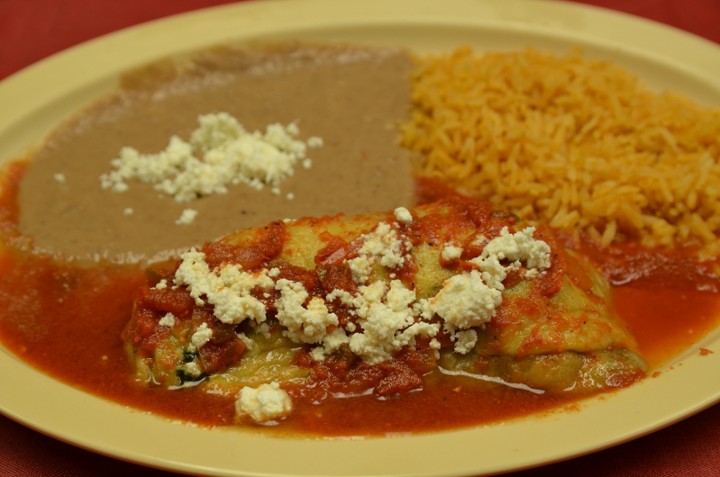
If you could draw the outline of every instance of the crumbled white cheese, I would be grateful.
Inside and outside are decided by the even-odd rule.
[[[510,234],[507,227],[503,227],[500,233],[500,235],[486,244],[480,257],[481,259],[492,256],[496,257],[500,260],[507,260],[512,262],[512,266],[516,269],[521,266],[521,261],[524,261],[527,268],[542,269],[550,268],[550,247],[546,242],[534,239],[533,235],[535,231],[535,227],[528,227],[513,234]]]
[[[520,269],[524,260],[528,269],[537,273],[538,269],[550,268],[550,248],[547,243],[533,238],[534,228],[528,227],[513,234],[509,233],[507,227],[503,227],[499,236],[487,242],[481,254],[469,262],[476,265],[479,269],[455,275],[446,280],[442,288],[430,301],[431,310],[444,319],[450,330],[481,327],[492,319],[498,306],[502,303],[503,282],[507,276],[508,271]],[[506,267],[500,261],[511,261]]]
[[[191,338],[191,342],[193,346],[197,349],[201,348],[211,340],[213,335],[213,330],[208,327],[207,323],[202,322],[200,326],[196,329]]]
[[[66,178],[64,174],[62,173],[57,173],[53,175],[55,181],[59,183],[64,183],[66,182]]]
[[[179,218],[174,222],[178,225],[188,225],[193,223],[198,214],[197,210],[189,208],[185,208],[182,212]]]
[[[359,283],[363,283],[367,282],[372,271],[372,262],[367,255],[360,255],[347,261],[355,282]]]
[[[416,336],[434,337],[439,331],[439,324],[417,321],[413,305],[417,299],[414,290],[408,289],[398,280],[392,280],[389,287],[381,280],[358,288],[358,293],[354,295],[342,290],[334,290],[326,297],[328,301],[337,299],[351,311],[357,318],[362,331],[350,334],[349,343],[351,351],[370,364],[378,363],[389,359],[392,354],[409,345],[414,345]]]
[[[277,187],[294,173],[295,165],[300,161],[306,169],[312,166],[305,154],[308,147],[319,147],[323,144],[321,138],[310,138],[307,143],[297,139],[299,130],[296,124],[286,125],[272,124],[267,127],[265,132],[249,132],[233,117],[226,113],[201,115],[198,119],[200,124],[187,142],[176,136],[172,136],[166,149],[156,154],[143,154],[131,147],[122,148],[118,158],[111,161],[111,171],[100,176],[101,187],[116,192],[128,191],[127,180],[134,179],[153,184],[155,189],[172,196],[179,202],[186,202],[202,196],[227,193],[228,186],[243,183],[259,190],[266,185]]]
[[[306,142],[308,147],[314,148],[318,148],[323,146],[324,144],[324,140],[320,137],[309,137]]]
[[[195,299],[196,304],[203,305],[206,300],[215,307],[214,314],[222,323],[237,324],[248,318],[261,322],[266,318],[266,305],[250,294],[254,288],[267,289],[272,289],[274,285],[273,281],[264,270],[252,273],[243,271],[239,265],[228,264],[223,266],[218,270],[210,270],[203,253],[193,249],[181,255],[182,261],[175,274],[174,281],[175,285],[187,285],[191,296]]]
[[[309,296],[302,283],[281,279],[276,282],[275,288],[280,292],[280,296],[275,303],[277,310],[277,318],[280,324],[286,328],[284,334],[292,340],[299,343],[320,343],[328,335],[328,327],[338,325],[338,317],[333,313],[329,312],[322,298],[314,297],[310,299],[307,307],[302,306]]]
[[[466,354],[472,350],[475,346],[478,338],[477,331],[473,329],[469,329],[455,332],[451,334],[451,338],[455,341],[454,351],[460,354]]]
[[[162,290],[167,288],[168,284],[167,285],[167,280],[163,278],[156,284],[154,288],[158,290]]]
[[[291,399],[287,392],[280,388],[278,382],[272,382],[268,384],[262,384],[256,388],[248,387],[243,387],[238,394],[235,403],[236,414],[239,416],[247,416],[256,422],[265,422],[279,419],[288,415],[292,412],[293,407]]]
[[[372,232],[360,236],[358,240],[362,241],[362,245],[358,251],[358,256],[346,261],[356,282],[362,284],[367,282],[372,272],[372,267],[376,261],[386,268],[395,269],[403,266],[412,247],[409,241],[400,237],[396,229],[386,222],[380,222]]]
[[[128,207],[123,210],[123,215],[125,216],[129,216],[133,214],[135,209]]]
[[[244,333],[236,333],[236,335],[241,342],[249,349],[251,349],[255,346],[255,342]]]
[[[447,279],[434,297],[418,299],[415,292],[396,279],[368,281],[375,262],[393,270],[412,259],[410,243],[398,233],[398,225],[382,222],[371,232],[360,236],[358,256],[346,262],[359,285],[354,293],[339,289],[333,290],[324,297],[311,296],[302,283],[282,278],[279,267],[249,272],[234,264],[224,264],[211,271],[203,253],[193,249],[183,255],[173,281],[175,286],[186,286],[198,306],[208,303],[214,306],[214,314],[223,323],[236,324],[248,319],[253,320],[258,333],[270,337],[266,321],[266,305],[252,294],[261,294],[268,300],[274,292],[278,294],[273,305],[276,310],[275,316],[282,329],[283,335],[295,342],[316,345],[310,352],[312,358],[320,360],[347,343],[352,352],[369,364],[375,364],[387,360],[403,348],[415,346],[417,338],[429,339],[431,348],[437,351],[441,344],[436,338],[442,327],[454,343],[455,351],[462,354],[470,352],[476,345],[478,339],[477,330],[491,320],[502,301],[503,282],[511,270],[519,270],[524,263],[526,274],[550,267],[549,245],[533,238],[534,229],[528,228],[511,235],[505,227],[497,238],[485,241],[482,253],[468,262],[474,269],[456,274]],[[200,348],[212,338],[212,330],[203,323],[191,337],[191,347]],[[330,311],[328,304],[333,302],[345,306],[351,318],[341,326],[338,316]],[[459,259],[464,251],[459,247],[448,243],[441,252],[446,258]],[[407,218],[401,210],[395,214],[399,222]],[[162,280],[155,288],[161,289],[169,285]]]
[[[432,319],[434,315],[429,299],[424,298],[422,299],[418,299],[412,306],[414,315],[424,320],[428,321]]]
[[[502,303],[502,294],[500,290],[490,287],[483,281],[481,273],[475,269],[467,273],[461,273],[448,278],[442,288],[430,301],[433,311],[451,325],[458,328],[469,328],[475,326],[482,326],[491,320],[495,313],[495,309]]]
[[[462,248],[451,244],[446,244],[441,253],[441,256],[444,260],[449,261],[456,260],[460,258],[462,254],[463,250]]]
[[[272,331],[267,323],[263,322],[256,327],[256,332],[257,332],[266,339],[269,340],[273,339]]]
[[[413,218],[410,212],[407,208],[403,207],[399,207],[394,210],[394,215],[398,222],[404,225],[409,225],[413,222]]]
[[[349,339],[345,329],[339,327],[334,329],[331,333],[326,334],[322,341],[322,345],[311,349],[310,356],[317,361],[321,361],[329,354],[338,349],[344,344],[348,343]],[[349,332],[351,328],[355,328],[353,324],[349,324],[353,326],[346,326]]]
[[[479,256],[469,262],[476,264],[481,273],[482,280],[489,286],[495,289],[502,291],[504,290],[504,286],[503,282],[507,276],[507,272],[514,266],[506,267],[501,264],[497,256],[483,256]]]
[[[166,327],[171,328],[175,325],[176,319],[176,318],[172,313],[168,313],[162,317],[158,322],[159,326],[163,326]]]

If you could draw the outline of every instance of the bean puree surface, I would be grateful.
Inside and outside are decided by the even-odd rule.
[[[238,229],[259,225],[278,219],[341,213],[354,214],[411,205],[415,196],[408,153],[398,147],[396,125],[409,110],[409,76],[412,65],[409,55],[402,50],[300,45],[293,44],[259,48],[225,47],[162,61],[124,76],[119,90],[57,128],[33,157],[22,183],[19,199],[19,231],[32,238],[37,249],[84,261],[98,257],[118,261],[144,261],[213,239]],[[174,133],[186,140],[197,125],[197,115],[223,111],[235,116],[248,130],[264,129],[268,124],[297,122],[303,140],[315,135],[324,139],[324,147],[307,150],[314,166],[308,170],[297,166],[295,175],[281,185],[281,195],[274,194],[268,186],[260,192],[245,185],[231,186],[228,194],[205,197],[182,204],[144,184],[132,180],[128,193],[118,193],[101,189],[99,179],[123,146],[130,146],[145,154],[163,150]],[[187,226],[174,223],[186,207],[199,211],[196,220]]]

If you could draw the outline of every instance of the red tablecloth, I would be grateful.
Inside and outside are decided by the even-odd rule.
[[[176,13],[231,2],[223,0],[0,0],[0,79],[47,56],[81,42],[121,28]],[[659,432],[614,448],[576,459],[515,474],[520,477],[559,476],[570,475],[634,477],[720,476],[720,404]],[[97,455],[47,437],[0,416],[0,476],[50,476],[170,476],[174,474],[145,468]],[[610,8],[665,23],[720,43],[720,0],[582,0],[583,3]],[[719,56],[707,61],[720,61]]]

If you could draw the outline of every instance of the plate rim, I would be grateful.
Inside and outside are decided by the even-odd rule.
[[[694,377],[691,393],[703,394],[702,400],[683,397],[639,409],[628,419],[639,424],[632,430],[607,434],[593,442],[539,455],[512,445],[511,433],[521,428],[532,436],[536,429],[525,429],[527,418],[489,427],[500,431],[493,436],[508,444],[503,462],[477,464],[466,459],[451,468],[434,466],[424,460],[412,467],[391,460],[408,447],[433,447],[435,438],[442,437],[444,443],[462,447],[464,440],[482,437],[488,427],[389,438],[345,439],[279,439],[236,430],[206,430],[151,415],[91,395],[51,378],[21,361],[0,345],[0,366],[11,372],[7,386],[43,390],[58,399],[66,398],[75,400],[65,411],[120,414],[126,419],[124,426],[148,426],[152,431],[138,441],[143,444],[154,442],[157,446],[151,455],[140,448],[123,449],[123,441],[96,442],[97,430],[92,423],[69,429],[74,423],[71,413],[63,417],[46,410],[34,415],[23,400],[26,396],[20,391],[0,392],[0,412],[27,426],[65,442],[109,456],[161,469],[210,475],[461,475],[519,470],[570,458],[615,445],[664,427],[710,406],[720,399],[720,390],[709,389],[700,382],[708,369],[720,369],[720,338],[703,344],[714,353],[707,356],[692,354],[665,370],[659,378],[651,378],[618,393],[583,403],[581,414],[552,415],[546,418],[552,431],[577,422],[601,422],[606,416],[598,410],[623,406],[618,402],[633,402],[639,393],[667,392],[672,386],[664,376]],[[126,52],[114,61],[107,59],[80,85],[67,73],[62,74],[53,93],[55,99],[90,84],[99,92],[113,86],[113,78],[123,71],[169,53],[181,53],[227,40],[209,34],[199,45],[190,41],[193,32],[208,28],[208,23],[233,18],[248,27],[240,38],[249,38],[270,33],[251,21],[258,16],[273,15],[301,30],[331,21],[333,26],[398,23],[410,26],[436,24],[507,28],[560,38],[580,39],[628,54],[641,56],[661,64],[672,64],[682,69],[684,74],[704,82],[720,75],[720,61],[715,65],[702,60],[706,54],[720,55],[720,47],[707,40],[651,21],[597,7],[547,0],[505,0],[502,4],[473,0],[446,0],[441,4],[432,0],[367,0],[348,11],[332,0],[266,0],[217,6],[176,15],[124,29],[65,50],[8,77],[0,83],[0,103],[12,105],[7,110],[21,112],[20,118],[31,115],[43,106],[42,99],[21,103],[19,93],[43,84],[47,75],[59,70],[76,68],[106,49],[122,52],[124,44],[148,41],[164,43],[164,48],[144,50],[142,55],[130,57]],[[311,449],[328,449],[347,458],[361,450],[377,457],[356,464],[352,472],[336,463],[319,473],[318,467],[297,464],[291,469],[276,465],[241,469],[214,465],[209,459],[234,450],[217,437],[229,433],[239,436],[233,440],[270,447],[258,456],[268,458],[280,451],[301,459],[298,442],[309,444]],[[210,455],[193,462],[177,462],[176,449],[153,441],[169,430],[185,434],[180,445],[190,446],[195,439],[206,439],[216,446]],[[591,18],[598,23],[588,31],[562,24],[562,19],[578,15]],[[0,112],[0,138],[20,120],[11,114]],[[616,25],[620,33],[610,43],[600,36],[600,25]],[[659,54],[649,41],[658,35],[673,41],[670,48]],[[173,29],[191,29],[181,43],[167,44]],[[631,46],[624,44],[628,36],[646,38]],[[578,437],[572,433],[562,441],[570,445]],[[296,15],[298,9],[313,12],[311,16]],[[0,161],[20,156],[17,150]],[[623,30],[629,26],[636,28],[631,35]],[[470,16],[468,12],[483,16],[481,21]],[[529,10],[529,17],[517,12]]]

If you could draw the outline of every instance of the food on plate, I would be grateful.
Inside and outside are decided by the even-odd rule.
[[[107,94],[59,125],[32,155],[19,195],[19,230],[32,239],[36,249],[81,261],[149,262],[237,230],[284,218],[341,213],[359,214],[411,205],[415,199],[409,152],[398,146],[396,125],[403,119],[409,106],[407,79],[413,64],[408,52],[398,48],[287,42],[253,47],[239,44],[219,47],[155,62],[122,75],[117,90]],[[210,118],[226,114],[234,119],[224,122],[242,142],[232,147],[247,147],[254,131],[288,133],[294,141],[308,145],[304,158],[282,174],[282,182],[258,188],[257,173],[246,169],[246,181],[221,187],[218,181],[197,200],[179,201],[156,187],[173,190],[169,183],[164,186],[129,177],[131,165],[145,158],[162,156],[179,164],[185,152],[199,159],[203,151],[184,151],[184,144],[192,144],[194,130],[217,131],[218,124]],[[197,133],[194,142],[208,143]],[[127,192],[112,192],[122,187],[127,184]],[[236,134],[239,124],[247,134]],[[186,199],[193,189],[184,187]]]
[[[426,374],[481,376],[537,392],[584,394],[626,386],[644,377],[646,367],[627,328],[612,309],[609,284],[584,256],[560,246],[550,228],[521,224],[513,216],[496,213],[485,203],[457,197],[410,209],[396,208],[393,213],[299,219],[241,231],[182,254],[178,260],[160,264],[149,271],[149,281],[135,302],[132,317],[123,335],[138,381],[173,389],[196,385],[206,392],[237,397],[239,415],[258,421],[274,421],[291,413],[293,400],[318,400],[316,389],[323,388],[331,395],[374,394],[380,398],[427,388]]]
[[[530,50],[479,55],[467,47],[450,52],[421,59],[412,84],[413,116],[403,125],[402,143],[423,156],[420,174],[439,179],[527,219],[541,220],[556,228],[579,232],[604,245],[630,239],[649,247],[682,245],[700,248],[705,255],[720,256],[720,110],[706,108],[670,92],[655,93],[628,72],[615,64],[586,58],[578,51],[560,55]]]
[[[312,168],[312,161],[306,154],[307,148],[322,147],[322,138],[310,137],[306,142],[296,139],[300,132],[296,123],[285,125],[277,123],[268,125],[265,131],[248,131],[232,116],[225,112],[200,115],[198,128],[192,131],[189,143],[174,134],[165,149],[155,154],[143,154],[131,147],[122,148],[119,157],[111,161],[112,170],[100,176],[101,187],[119,193],[129,191],[128,180],[134,179],[153,185],[154,189],[170,196],[177,202],[189,202],[208,195],[226,194],[231,185],[244,184],[259,191],[268,186],[279,196],[281,184],[294,175],[296,167],[300,165],[307,169]]]
[[[209,426],[238,424],[307,435],[377,435],[466,427],[576,406],[577,399],[627,387],[694,345],[720,323],[718,113],[668,93],[653,93],[616,65],[587,59],[577,52],[559,56],[532,50],[478,55],[467,49],[415,59],[402,49],[289,43],[249,47],[228,46],[161,61],[123,75],[119,88],[59,126],[27,161],[9,166],[0,189],[0,270],[0,340],[10,352],[65,382],[132,407]]]

